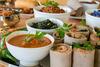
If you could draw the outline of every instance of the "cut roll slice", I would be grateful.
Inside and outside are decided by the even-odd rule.
[[[50,64],[51,66],[49,67],[71,67],[71,57],[72,51],[72,47],[66,44],[59,44],[57,45],[50,50]]]
[[[74,48],[73,61],[73,67],[94,67],[94,60],[95,50],[85,50],[78,48]]]
[[[86,36],[82,34],[79,32],[73,32],[65,34],[64,41],[64,43],[67,43],[71,45],[74,43],[82,43],[86,41],[87,41],[87,40]]]

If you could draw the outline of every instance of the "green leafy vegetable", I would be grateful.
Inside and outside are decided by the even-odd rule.
[[[39,21],[41,22],[32,23],[31,27],[39,29],[53,29],[58,28],[58,25],[52,22],[51,20],[47,19],[48,20]]]
[[[61,27],[59,28],[56,29],[56,30],[59,35],[60,38],[63,38],[65,34],[65,32],[63,28]]]
[[[76,43],[73,44],[73,48],[78,48],[86,50],[94,50],[94,48],[92,44],[88,41],[82,44]]]
[[[42,5],[48,6],[46,7],[51,6],[58,7],[59,4],[57,2],[53,1],[49,1],[45,3]]]
[[[41,32],[39,32],[37,31],[35,35],[36,40],[37,39],[40,39],[44,37],[45,33]]]
[[[59,34],[60,38],[63,38],[65,34],[65,32],[68,32],[71,28],[72,25],[64,24],[63,27],[60,27],[56,29],[57,33]]]
[[[7,58],[11,59],[14,63],[15,62],[17,61],[9,52],[5,46],[6,46],[5,43],[5,38],[11,33],[6,33],[8,34],[2,35],[0,45],[0,57]]]

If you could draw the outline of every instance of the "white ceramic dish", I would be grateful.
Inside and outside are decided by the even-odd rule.
[[[14,32],[7,36],[6,40],[6,44],[9,51],[16,59],[20,60],[20,64],[24,65],[25,66],[34,66],[38,64],[40,60],[41,60],[48,55],[50,49],[53,45],[54,41],[54,39],[50,34],[49,36],[48,34],[44,36],[46,37],[52,42],[47,46],[36,48],[25,48],[14,46],[7,42],[10,40],[10,39],[18,35],[27,34],[29,33],[26,31],[17,31],[15,32]]]
[[[70,18],[75,19],[85,19],[85,16],[84,15],[80,17],[72,16],[70,16]]]
[[[69,37],[69,36],[65,34],[64,41],[64,43],[67,43],[71,45],[74,43],[82,43],[88,40],[87,39],[86,37],[80,39],[72,38],[74,37]]]
[[[84,9],[84,11],[85,11],[89,9],[97,9],[99,6],[99,2],[98,1],[94,1],[97,3],[95,4],[83,3],[84,1],[81,3]]]
[[[30,32],[34,32],[38,31],[48,33],[52,33],[56,30],[54,29],[39,29],[31,27],[32,23],[37,22],[43,21],[47,19],[51,20],[52,22],[58,25],[58,27],[63,26],[64,23],[60,20],[58,19],[50,18],[46,18],[40,17],[42,18],[38,17],[37,18],[33,18],[26,21],[26,26],[28,31]]]
[[[38,7],[34,8],[34,15],[35,17],[39,17],[52,18],[56,18],[61,20],[65,22],[67,21],[70,15],[70,8],[69,8],[66,6],[58,6],[62,9],[65,10],[65,13],[58,13],[60,14],[54,13],[47,13],[39,11],[42,7],[45,7],[43,6],[36,6]]]
[[[34,14],[24,14],[20,13],[20,17],[23,19],[28,19],[34,16]]]
[[[91,27],[99,27],[100,29],[100,17],[96,17],[89,14],[93,13],[95,11],[99,10],[97,9],[90,9],[85,12],[86,18],[86,24],[90,26]]]

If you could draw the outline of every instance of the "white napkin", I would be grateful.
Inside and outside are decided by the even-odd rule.
[[[82,7],[79,1],[77,0],[69,0],[67,4],[67,6],[73,9],[73,10],[77,10],[78,8]]]

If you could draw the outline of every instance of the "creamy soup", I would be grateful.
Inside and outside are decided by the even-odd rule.
[[[47,38],[45,37],[41,39],[33,39],[29,42],[25,42],[24,40],[26,37],[26,35],[20,35],[16,36],[10,39],[8,42],[9,43],[15,46],[27,48],[36,48],[46,46],[50,44],[52,42]]]

